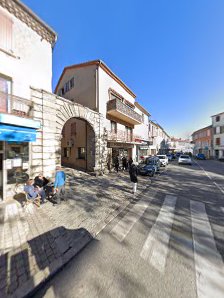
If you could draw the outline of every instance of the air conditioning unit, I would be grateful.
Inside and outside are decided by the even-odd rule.
[[[68,142],[67,140],[67,147],[72,147],[74,144],[73,140],[69,140]]]

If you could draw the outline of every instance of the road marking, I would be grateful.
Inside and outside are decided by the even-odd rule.
[[[168,247],[170,236],[172,226],[174,217],[174,213],[177,197],[170,195],[166,195],[163,205],[160,211],[159,215],[148,236],[146,240],[140,255],[143,259],[148,261],[152,266],[162,273],[164,272],[167,254],[168,252]]]
[[[224,213],[224,207],[221,207],[222,212]]]
[[[134,206],[118,223],[111,231],[110,233],[119,241],[122,242],[123,240],[130,231],[134,225],[136,221],[140,218],[148,206],[149,204],[149,202],[141,201],[134,205]]]
[[[213,183],[222,193],[223,194],[224,194],[224,190],[223,189],[220,185],[213,181],[213,180],[210,175],[206,172],[202,166],[196,162],[196,163],[200,168],[200,169],[204,171],[205,174]]]
[[[224,191],[220,185],[213,181],[213,184],[216,185],[216,186],[224,195]]]
[[[223,298],[224,294],[224,267],[223,263],[222,258],[217,250],[213,234],[205,208],[205,204],[198,202],[190,201],[191,214],[192,222],[192,229],[194,252],[195,266],[196,274],[196,278],[197,292],[198,298],[211,298],[209,297]]]

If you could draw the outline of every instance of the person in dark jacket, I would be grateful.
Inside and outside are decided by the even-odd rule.
[[[128,161],[128,165],[129,169],[130,169],[133,162],[133,160],[131,156]]]
[[[48,183],[50,181],[41,174],[40,174],[34,178],[34,184],[35,188],[37,185],[40,189],[41,188],[45,187]]]
[[[130,179],[132,183],[133,181],[133,194],[135,194],[137,190],[137,186],[138,180],[137,175],[138,177],[138,169],[136,165],[132,162],[132,163],[129,169]]]
[[[123,155],[122,161],[122,165],[123,171],[127,169],[127,158],[124,156]]]
[[[118,154],[115,158],[114,162],[114,166],[118,174],[119,168],[119,156]]]

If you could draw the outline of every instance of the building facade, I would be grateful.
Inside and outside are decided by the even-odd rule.
[[[9,0],[5,1],[1,0],[0,3],[0,195],[1,199],[8,197],[14,193],[15,186],[18,182],[25,181],[29,175],[31,158],[31,143],[35,142],[41,123],[34,119],[33,108],[33,104],[31,100],[31,91],[30,86],[34,86],[51,91],[52,71],[52,48],[56,40],[56,33],[33,13],[33,12],[19,1],[15,0]]]
[[[192,136],[193,150],[193,154],[196,155],[200,153],[203,153],[206,157],[208,159],[212,157],[213,155],[212,143],[213,139],[212,132],[212,125],[205,127],[193,132]]]
[[[224,158],[224,112],[217,114],[212,116],[212,120],[213,138],[213,153],[214,157],[218,159],[220,158]]]
[[[149,132],[150,150],[150,155],[163,154],[165,154],[169,152],[168,147],[170,137],[169,136],[163,128],[157,123],[151,120],[149,120]]]
[[[55,89],[55,93],[69,100],[83,105],[101,114],[104,118],[104,128],[107,135],[107,162],[109,167],[113,160],[118,154],[121,159],[124,156],[137,159],[137,149],[136,145],[140,145],[142,141],[147,140],[147,114],[142,113],[140,105],[136,105],[135,100],[136,96],[108,67],[105,63],[100,60],[96,60],[88,62],[74,65],[65,68]],[[69,158],[69,163],[75,167],[79,167],[79,152],[77,148],[81,147],[80,143],[85,143],[83,139],[87,139],[85,128],[80,131],[80,136],[79,140],[73,136],[74,155]],[[145,121],[146,133],[138,137],[135,137],[136,126],[143,124]],[[83,148],[83,161],[88,157],[85,145]],[[66,147],[62,147],[62,154],[67,151]],[[72,134],[68,134],[63,138],[70,138]],[[65,156],[61,156],[63,161]],[[61,143],[65,146],[66,142]]]
[[[189,139],[185,139],[179,138],[171,137],[169,141],[168,148],[169,146],[169,152],[174,152],[172,153],[178,152],[189,153],[193,153],[193,145]]]

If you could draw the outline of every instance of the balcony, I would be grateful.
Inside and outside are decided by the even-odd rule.
[[[123,142],[128,142],[126,143],[134,142],[134,137],[132,135],[128,135],[125,131],[120,131],[120,130],[116,132],[108,132],[108,141]]]
[[[31,114],[32,106],[32,102],[26,99],[9,94],[5,93],[0,91],[0,113],[2,113],[14,115],[21,117],[28,118],[32,118]]]
[[[115,117],[133,125],[141,124],[142,122],[142,116],[136,112],[131,108],[125,104],[120,100],[116,98],[113,99],[107,102],[107,114]]]

